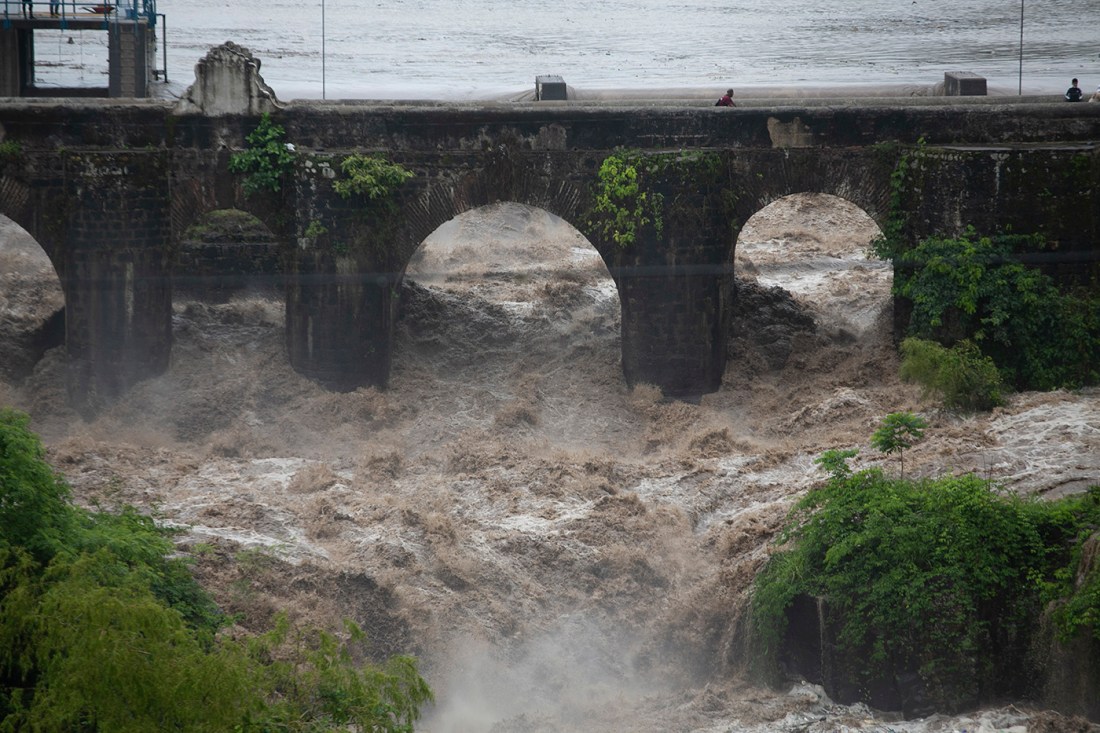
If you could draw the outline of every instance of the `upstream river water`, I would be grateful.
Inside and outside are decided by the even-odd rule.
[[[508,97],[532,89],[536,75],[559,74],[576,89],[646,94],[673,90],[711,96],[732,85],[742,96],[774,87],[816,88],[855,84],[872,90],[887,87],[922,88],[943,80],[944,71],[969,71],[987,77],[991,93],[1062,93],[1076,75],[1088,92],[1100,85],[1100,1],[1088,0],[607,0],[597,3],[578,0],[242,0],[228,5],[220,0],[160,0],[157,11],[165,14],[158,67],[166,63],[169,81],[164,93],[177,95],[192,81],[194,64],[213,46],[229,40],[247,47],[262,60],[262,74],[280,98],[478,99]],[[64,32],[38,33],[39,83],[45,85],[105,78],[105,33],[88,32]]]

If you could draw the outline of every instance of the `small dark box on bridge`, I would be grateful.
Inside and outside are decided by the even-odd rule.
[[[987,96],[987,83],[985,78],[973,73],[956,71],[954,72],[945,72],[944,91],[944,96]]]
[[[536,77],[536,101],[553,100],[567,100],[567,95],[566,84],[561,76],[555,75],[541,75]]]

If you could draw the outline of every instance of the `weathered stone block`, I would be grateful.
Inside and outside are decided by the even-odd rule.
[[[260,60],[254,57],[248,49],[231,42],[227,42],[212,49],[195,67],[196,80],[185,92],[178,102],[176,111],[181,114],[198,113],[212,117],[216,116],[238,114],[257,115],[276,111],[280,105],[273,90],[265,83],[260,73]]]

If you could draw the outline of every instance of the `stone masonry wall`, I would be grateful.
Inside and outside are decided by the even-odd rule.
[[[168,156],[162,152],[90,153],[66,153],[63,200],[68,206],[59,213],[65,232],[65,246],[60,255],[62,266],[58,268],[66,300],[66,341],[70,364],[70,399],[76,404],[91,410],[120,393],[145,376],[162,372],[168,365],[171,340],[171,295],[169,262],[172,254],[168,234]]]
[[[288,349],[295,368],[337,388],[386,383],[395,291],[410,254],[437,225],[470,208],[505,199],[542,207],[574,224],[601,252],[619,286],[623,312],[624,373],[628,382],[651,381],[678,395],[714,389],[722,375],[729,310],[728,271],[739,226],[755,211],[784,194],[807,191],[834,193],[858,203],[882,224],[893,209],[890,175],[899,160],[919,149],[922,161],[903,202],[912,238],[972,223],[980,229],[1010,223],[1016,231],[1042,231],[1060,244],[1052,266],[1093,277],[1100,248],[1100,105],[928,103],[912,106],[853,103],[838,107],[699,108],[515,104],[450,106],[297,104],[268,108],[301,160],[368,153],[400,163],[416,174],[396,197],[397,214],[384,221],[363,219],[360,204],[334,196],[328,175],[298,169],[279,191],[247,198],[226,163],[261,119],[256,111],[201,116],[151,100],[117,103],[100,100],[72,102],[21,100],[0,105],[0,209],[40,240],[65,283],[73,396],[91,406],[167,365],[170,343],[170,265],[184,228],[210,210],[240,207],[257,215],[275,237],[288,263]],[[612,244],[589,221],[596,172],[609,153],[634,149],[666,161],[698,155],[719,157],[718,178],[704,185],[690,167],[650,183],[667,197],[666,227],[625,248]],[[305,234],[315,219],[330,232],[312,242]]]

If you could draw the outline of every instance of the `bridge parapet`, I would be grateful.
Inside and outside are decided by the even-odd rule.
[[[861,147],[894,144],[1001,146],[1100,142],[1100,104],[1053,102],[1032,104],[955,102],[939,104],[871,103],[859,97],[827,106],[780,105],[738,108],[621,104],[540,106],[530,103],[439,104],[383,102],[328,103],[296,100],[283,105],[257,87],[247,110],[232,112],[216,107],[212,116],[196,113],[202,104],[178,106],[161,100],[37,99],[0,100],[0,139],[18,140],[24,149],[91,146],[120,147],[208,148],[219,145],[241,149],[262,112],[271,112],[287,130],[287,138],[303,149],[415,151],[479,154],[511,137],[524,150],[606,150],[620,147],[650,150],[774,148],[794,147],[771,127],[795,125],[802,133],[801,147]]]

